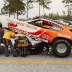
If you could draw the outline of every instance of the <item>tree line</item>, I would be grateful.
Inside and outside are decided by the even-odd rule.
[[[49,18],[55,20],[63,19],[68,21],[72,21],[72,16],[69,16],[69,17],[66,15],[60,15],[57,13],[58,14],[50,13],[47,15],[42,16],[45,18]]]
[[[49,6],[48,5],[52,2],[49,0],[4,0],[4,4],[5,3],[2,9],[1,10],[2,13],[5,14],[9,14],[9,18],[11,14],[17,14],[17,19],[18,18],[18,14],[19,15],[25,12],[26,10],[27,12],[27,19],[28,17],[28,10],[32,8],[29,6],[31,3],[31,6],[34,1],[34,3],[38,2],[39,4],[39,17],[40,15],[40,5],[43,6],[43,10],[45,8],[49,9]]]
[[[12,15],[12,14],[14,15],[17,14],[17,20],[19,15],[23,14],[24,13],[26,12],[27,13],[27,18],[28,18],[28,13],[30,8],[30,9],[34,7],[32,5],[33,3],[38,3],[39,4],[39,16],[41,16],[41,11],[40,11],[41,5],[43,7],[43,16],[46,13],[44,12],[45,10],[44,10],[46,8],[46,9],[50,9],[49,4],[53,2],[51,0],[3,0],[5,4],[4,4],[3,8],[1,9],[2,14],[9,14],[9,17],[10,17],[10,15]],[[62,0],[63,3],[65,4],[65,7],[67,7],[68,10],[67,11],[68,11],[67,17],[69,18],[71,17],[70,15],[71,15],[71,12],[72,12],[72,0]],[[52,17],[49,15],[49,17]],[[63,12],[64,14],[65,12]],[[31,7],[32,6],[32,7]],[[58,15],[58,14],[57,14]],[[58,17],[58,16],[57,16]],[[60,17],[60,16],[59,17]]]

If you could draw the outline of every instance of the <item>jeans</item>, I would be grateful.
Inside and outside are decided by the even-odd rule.
[[[5,48],[5,56],[8,57],[9,56],[8,45],[10,46],[12,53],[14,49],[14,48],[12,44],[11,40],[10,40],[3,38],[3,42],[5,45],[4,50]]]

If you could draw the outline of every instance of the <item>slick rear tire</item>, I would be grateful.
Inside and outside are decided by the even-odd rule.
[[[71,50],[71,43],[70,45],[69,41],[62,39],[58,40],[60,39],[58,39],[54,41],[52,45],[52,51],[55,56],[60,57],[66,57],[70,54]]]

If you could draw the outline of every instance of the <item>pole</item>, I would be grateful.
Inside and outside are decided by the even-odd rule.
[[[70,13],[69,9],[70,5],[69,7],[69,0],[68,3],[68,17],[67,15],[68,19],[69,21],[70,19]]]
[[[68,3],[68,17],[69,15],[69,1]]]
[[[40,16],[40,0],[39,1],[39,18]]]
[[[45,15],[44,6],[43,7],[43,17]]]
[[[28,18],[28,0],[27,1],[27,20]]]

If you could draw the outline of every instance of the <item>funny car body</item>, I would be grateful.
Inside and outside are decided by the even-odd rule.
[[[21,33],[31,38],[34,38],[35,42],[37,39],[43,40],[43,42],[44,42],[50,46],[54,55],[58,57],[67,57],[71,52],[72,38],[72,29],[70,27],[63,25],[59,25],[61,24],[45,19],[40,19],[42,20],[37,19],[36,20],[32,20],[21,22],[23,21],[17,21],[15,22],[11,21],[8,25],[8,27],[15,31],[16,32]],[[43,50],[43,48],[39,47],[38,48],[36,51],[38,52]],[[44,47],[46,47],[45,45]]]

